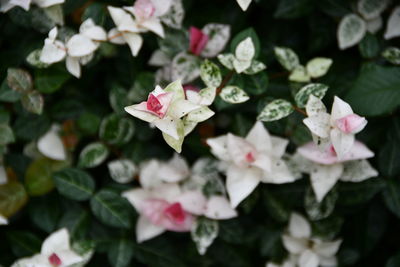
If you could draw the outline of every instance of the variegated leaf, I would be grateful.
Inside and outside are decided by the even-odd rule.
[[[201,64],[200,69],[200,74],[201,78],[206,85],[206,86],[211,88],[214,87],[214,88],[218,87],[221,83],[222,79],[221,74],[219,67],[215,64],[208,60],[206,60]]]
[[[339,44],[339,49],[343,50],[353,46],[359,43],[363,38],[367,30],[366,23],[362,18],[355,14],[348,14],[340,21],[337,33],[337,36]]]
[[[307,103],[310,96],[311,95],[313,95],[318,98],[321,99],[323,98],[325,94],[328,89],[328,86],[323,84],[317,83],[311,83],[301,88],[295,96],[295,99],[297,106],[301,108],[305,107]]]
[[[240,88],[236,86],[227,86],[223,88],[220,94],[220,96],[224,101],[232,104],[236,104],[245,102],[250,99],[249,98],[249,97],[246,92],[245,92]]]
[[[267,121],[275,121],[283,118],[288,116],[289,115],[293,112],[293,107],[291,103],[286,100],[282,99],[277,99],[273,101],[266,105],[259,115],[257,119],[257,120],[269,122]]]
[[[400,49],[395,47],[389,47],[383,51],[382,56],[391,63],[395,65],[400,65]]]
[[[307,63],[306,68],[308,75],[312,77],[313,78],[317,78],[325,75],[328,71],[333,62],[332,59],[320,57],[318,57],[311,60]]]
[[[285,69],[289,71],[293,71],[294,69],[300,65],[299,59],[297,55],[292,49],[284,47],[275,47],[274,50],[275,55],[278,61]]]

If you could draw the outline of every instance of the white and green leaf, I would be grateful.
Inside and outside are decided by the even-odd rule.
[[[312,77],[313,78],[318,78],[324,76],[328,71],[333,62],[332,59],[328,58],[318,57],[311,60],[307,63],[306,68],[308,75]]]
[[[236,86],[225,86],[221,91],[220,96],[224,101],[232,104],[236,104],[245,102],[249,100],[250,98],[246,92],[240,88]]]
[[[338,41],[340,50],[343,50],[353,46],[359,43],[363,38],[367,31],[366,22],[362,18],[357,15],[352,13],[347,15],[343,17],[339,24],[337,34]]]
[[[203,81],[206,85],[208,87],[212,88],[212,87],[216,88],[217,87],[221,84],[222,78],[220,70],[218,66],[210,61],[206,60],[201,64],[200,69],[200,76]]]
[[[218,225],[218,221],[205,218],[202,217],[197,219],[191,231],[191,235],[192,239],[195,243],[198,251],[200,255],[204,255],[206,253],[207,249],[213,242],[218,235],[219,229]]]
[[[289,71],[293,71],[294,69],[300,65],[300,63],[299,59],[297,55],[292,49],[285,47],[275,47],[274,50],[275,55],[278,61],[285,69]]]
[[[295,96],[295,101],[298,107],[302,108],[306,106],[307,103],[310,96],[310,95],[314,95],[316,97],[320,99],[322,99],[326,93],[329,87],[327,85],[318,83],[311,83],[301,88]]]
[[[107,147],[103,144],[99,142],[95,142],[95,143],[88,144],[88,145],[84,147],[79,156],[79,159],[78,166],[85,168],[91,168],[96,167],[102,163],[103,163],[106,158],[108,157],[109,151]]]
[[[279,120],[286,117],[292,113],[294,109],[293,108],[292,104],[288,101],[283,99],[276,99],[266,105],[259,115],[258,114],[257,120],[268,122],[269,121],[274,121]]]
[[[400,49],[395,47],[389,47],[383,51],[382,54],[382,55],[386,60],[395,65],[400,65]]]

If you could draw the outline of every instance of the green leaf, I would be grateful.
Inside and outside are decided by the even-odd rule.
[[[24,140],[33,140],[38,138],[47,132],[50,127],[50,121],[48,117],[42,114],[41,116],[34,114],[29,113],[25,113],[17,117],[17,118],[13,126],[13,129],[16,136]]]
[[[384,201],[389,210],[395,214],[396,216],[400,218],[400,180],[399,182],[397,178],[395,178],[386,181],[386,187],[384,191],[383,190],[383,195]]]
[[[26,93],[22,95],[21,102],[22,106],[28,111],[39,115],[41,114],[43,110],[44,100],[42,96],[39,92],[34,90]]]
[[[220,63],[224,66],[230,70],[234,69],[233,62],[235,60],[235,56],[233,54],[229,53],[225,54],[221,54],[217,57]]]
[[[27,201],[28,197],[24,187],[21,183],[12,181],[6,184],[0,185],[0,213],[4,216],[9,217],[16,213],[24,206]]]
[[[269,80],[267,75],[265,72],[261,72],[244,78],[243,89],[247,92],[254,95],[260,95],[266,92],[267,89],[269,84]]]
[[[400,90],[397,89],[400,87],[400,68],[394,67],[388,67],[371,64],[372,65],[367,65],[362,68],[361,72],[354,84],[344,99],[351,105],[355,112],[365,116],[376,116],[385,114],[391,112],[400,105]]]
[[[68,230],[72,238],[79,239],[84,239],[88,230],[89,226],[90,218],[89,212],[84,209],[79,207],[80,206],[72,206],[74,207],[69,207],[63,215],[59,223],[59,228],[61,228],[66,227]]]
[[[26,231],[8,231],[6,234],[7,238],[11,245],[11,248],[13,252],[16,257],[21,257],[32,256],[32,255],[40,252],[41,246],[42,241],[34,234],[30,232]]]
[[[238,45],[240,43],[246,39],[248,37],[250,37],[254,46],[255,50],[254,59],[257,58],[260,52],[260,42],[257,34],[253,28],[249,28],[240,32],[232,39],[230,48],[232,53],[235,54],[236,48]]]
[[[92,168],[96,167],[102,163],[107,158],[109,153],[108,149],[104,144],[97,142],[89,144],[88,145],[84,147],[79,156],[79,161],[78,165],[83,168]]]
[[[367,31],[366,22],[356,14],[351,13],[342,18],[339,24],[337,34],[338,41],[340,50],[343,50],[353,46],[359,43],[363,38]]]
[[[45,158],[39,158],[31,163],[28,168],[25,175],[25,181],[26,189],[29,195],[34,196],[38,196],[46,194],[51,191],[54,187],[52,176],[52,160]]]
[[[261,62],[256,60],[252,60],[250,67],[245,70],[244,71],[245,74],[252,75],[256,74],[266,69],[266,65],[265,64]]]
[[[274,15],[275,18],[292,19],[298,18],[306,15],[312,11],[313,7],[313,1],[311,0],[280,0],[279,3]]]
[[[274,195],[273,195],[271,191],[264,190],[263,193],[264,204],[268,211],[268,212],[272,218],[279,222],[287,222],[290,216],[290,212],[289,210],[281,200],[281,199]]]
[[[54,92],[60,89],[64,84],[71,76],[68,72],[65,71],[65,69],[59,66],[56,65],[45,69],[37,69],[35,72],[35,82],[36,88],[39,92],[49,94]]]
[[[309,82],[311,77],[309,75],[305,67],[301,65],[299,65],[293,70],[289,77],[289,80],[293,82],[304,83]]]
[[[200,255],[204,255],[205,254],[208,247],[212,244],[214,240],[218,235],[219,228],[218,225],[218,221],[214,220],[211,220],[203,217],[199,217],[196,221],[191,231],[191,235],[192,239],[196,244],[197,249]]]
[[[79,201],[83,201],[89,199],[93,195],[95,187],[95,183],[93,179],[89,174],[82,170],[78,169],[71,168],[67,168],[57,172],[53,174],[54,181],[57,189],[60,194],[64,196],[73,200]]]
[[[77,124],[80,129],[85,134],[91,135],[95,135],[97,132],[99,128],[100,122],[101,121],[100,117],[92,113],[86,112],[84,112],[84,113],[80,115],[77,121]]]
[[[387,262],[386,263],[385,267],[395,267],[400,266],[400,254],[398,251],[396,254],[389,258]]]
[[[127,239],[123,239],[121,238],[111,243],[110,249],[108,252],[108,257],[109,261],[113,267],[125,267],[129,266],[130,263],[133,255],[134,246],[132,241]]]
[[[0,101],[11,102],[15,102],[19,100],[21,95],[19,92],[15,91],[9,87],[5,79],[2,83],[0,89]]]
[[[0,124],[0,145],[6,145],[15,142],[15,137],[12,129],[9,125],[5,124]]]
[[[62,213],[58,199],[58,196],[54,195],[50,195],[44,197],[32,199],[29,204],[29,214],[32,221],[38,228],[50,234],[52,232],[58,229],[58,223]]]
[[[130,101],[128,97],[128,92],[123,88],[118,86],[114,86],[110,91],[109,98],[110,104],[116,114],[125,114],[124,107],[129,105]]]
[[[320,99],[322,99],[326,93],[328,89],[328,86],[323,84],[317,83],[311,83],[301,88],[295,96],[295,100],[298,107],[303,108],[305,107],[310,96],[310,95],[314,95],[316,97]]]
[[[362,57],[369,59],[369,58],[373,58],[378,56],[381,49],[380,44],[378,38],[374,35],[370,33],[367,33],[359,44],[359,50]]]
[[[387,6],[390,2],[387,0],[359,0],[357,4],[357,7],[360,14],[367,20],[373,19],[379,16]]]
[[[382,53],[382,58],[383,56],[386,60],[395,65],[400,65],[400,49],[395,47],[387,47]]]
[[[103,119],[100,126],[99,131],[99,137],[106,142],[110,144],[117,145],[121,145],[125,144],[129,142],[133,136],[135,130],[134,126],[133,121],[127,118],[119,116],[116,114],[111,114]]]
[[[339,195],[338,204],[346,206],[352,206],[364,203],[370,200],[378,193],[382,191],[385,185],[383,180],[380,178],[373,178],[365,181],[356,183],[352,182],[341,182],[339,185],[339,191],[338,189]]]
[[[33,84],[31,76],[28,72],[22,69],[10,68],[7,71],[7,83],[9,87],[18,92],[26,92],[32,90]]]
[[[382,175],[388,177],[394,177],[400,174],[400,139],[389,139],[389,141],[384,144],[379,153],[379,168]]]
[[[96,25],[103,25],[106,19],[107,15],[106,9],[104,5],[105,4],[93,2],[95,3],[92,3],[84,9],[84,11],[82,15],[82,21],[86,21],[85,20],[90,18],[91,19],[95,22]]]
[[[259,115],[258,114],[257,120],[269,122],[267,121],[274,121],[279,120],[290,115],[293,111],[294,110],[292,104],[286,100],[282,99],[276,99],[266,105]]]
[[[206,85],[207,87],[214,88],[218,87],[221,84],[222,80],[221,73],[218,66],[210,61],[206,60],[201,64],[200,69],[200,74],[201,78]]]
[[[132,214],[132,207],[126,199],[117,194],[112,191],[108,190],[101,190],[93,196],[90,202],[92,212],[101,222],[107,225],[119,228],[130,228],[132,224],[131,220]]]
[[[249,100],[250,98],[247,94],[246,92],[245,92],[240,88],[236,86],[225,86],[221,91],[219,96],[226,102],[233,104],[236,104],[245,102]]]
[[[275,46],[274,51],[276,58],[281,65],[287,70],[289,71],[293,71],[295,69],[299,66],[300,66],[300,62],[298,57],[296,53],[291,49],[286,47],[276,47]]]

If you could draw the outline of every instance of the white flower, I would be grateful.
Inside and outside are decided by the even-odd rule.
[[[8,223],[8,219],[0,214],[0,225],[7,225]]]
[[[304,124],[308,127],[317,141],[317,143],[328,144],[331,142],[339,158],[343,158],[351,150],[355,140],[355,134],[361,131],[366,126],[367,122],[365,118],[361,117],[354,113],[349,104],[340,99],[339,97],[335,96],[331,112],[331,115],[327,113],[324,105],[321,100],[316,97],[311,95],[305,108],[309,117],[303,120]]]
[[[60,130],[60,129],[59,125],[53,124],[47,133],[46,133],[41,137],[39,139],[37,143],[37,147],[40,153],[49,158],[55,160],[66,160],[67,157],[65,148],[61,138],[59,134]]]
[[[253,127],[245,138],[243,138],[230,134],[214,138],[208,139],[207,143],[211,148],[211,152],[218,158],[226,164],[226,174],[227,176],[226,185],[232,207],[235,207],[251,193],[260,182],[277,184],[290,182],[294,182],[294,177],[286,166],[286,164],[281,158],[284,154],[288,141],[280,137],[270,136],[268,132],[261,122],[257,122]]]
[[[302,146],[297,149],[297,155],[294,155],[293,160],[299,171],[310,174],[311,184],[316,197],[317,201],[321,202],[325,196],[339,180],[347,182],[360,182],[378,175],[377,171],[373,169],[366,159],[374,156],[374,153],[361,143],[356,140],[350,151],[342,158],[338,157],[333,146],[328,147],[326,150],[322,151],[312,142]]]
[[[313,238],[310,225],[306,219],[297,213],[292,213],[289,221],[289,225],[286,233],[282,237],[284,246],[290,254],[297,258],[297,266],[302,267],[334,266],[337,266],[337,261],[335,255],[339,249],[342,240],[329,241],[325,241],[318,238]]]
[[[68,231],[64,228],[53,233],[43,242],[40,254],[37,254],[29,258],[24,258],[19,260],[12,265],[12,267],[55,267],[53,266],[61,267],[65,267],[70,266],[77,263],[83,262],[85,259],[72,250],[70,246],[70,239]]]
[[[72,36],[65,44],[58,40],[56,40],[58,33],[57,27],[53,28],[49,33],[49,37],[45,39],[45,44],[42,50],[40,58],[41,61],[48,64],[52,64],[66,59],[66,66],[68,71],[73,75],[78,78],[81,76],[81,65],[85,65],[92,60],[95,51],[99,46],[99,42],[106,41],[106,33],[103,28],[94,24],[93,19],[87,19],[80,25],[80,33]]]
[[[155,90],[150,93],[147,100],[138,104],[125,107],[125,111],[135,117],[153,124],[164,133],[164,138],[170,146],[171,146],[178,152],[180,152],[182,143],[184,138],[184,125],[181,118],[188,114],[190,112],[198,109],[201,107],[185,99],[185,96],[183,88],[179,80],[170,84],[163,90],[160,86],[156,86]]]
[[[292,255],[289,255],[289,258],[285,260],[281,263],[267,262],[265,267],[296,267],[296,264],[298,260],[296,256]]]

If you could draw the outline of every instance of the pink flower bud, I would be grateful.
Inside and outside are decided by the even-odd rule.
[[[343,132],[349,134],[349,133],[354,134],[359,132],[366,126],[367,122],[365,118],[360,116],[356,114],[351,114],[337,120],[336,121],[336,126]]]
[[[54,253],[50,255],[48,259],[51,265],[56,266],[60,266],[62,263],[61,259],[60,259],[56,253]]]
[[[155,8],[151,0],[137,0],[134,5],[133,8],[133,12],[135,16],[135,18],[141,21],[147,20],[153,16],[155,11]]]
[[[201,54],[201,53],[204,49],[209,39],[210,38],[199,29],[195,27],[190,27],[190,46],[189,51],[197,56]]]

